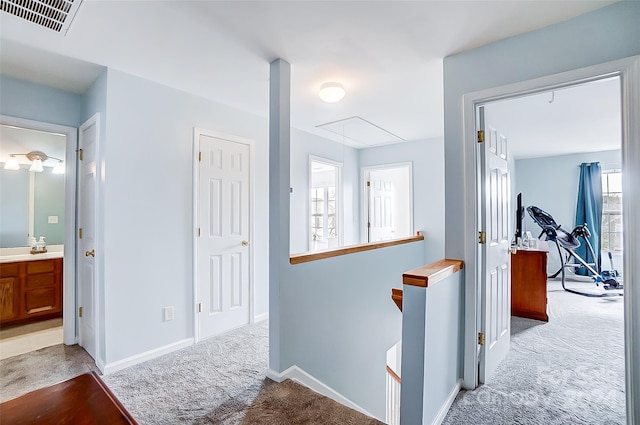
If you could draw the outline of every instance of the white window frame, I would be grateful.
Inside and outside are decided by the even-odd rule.
[[[307,212],[306,217],[307,227],[307,250],[312,252],[312,233],[311,229],[312,223],[311,218],[313,209],[312,202],[313,178],[312,163],[319,163],[330,166],[336,167],[337,171],[337,179],[335,188],[336,192],[335,196],[336,200],[336,218],[337,246],[342,247],[344,243],[343,196],[343,163],[318,156],[309,155],[308,168],[309,177],[308,179]]]
[[[618,216],[623,217],[623,211],[609,211],[604,209],[604,203],[603,201],[602,217],[602,221],[606,217],[614,216]],[[602,171],[602,175],[615,174],[620,174],[622,179],[622,169],[609,169]],[[620,232],[612,232],[610,226],[611,221],[609,220],[607,227],[607,240],[610,245],[610,237],[611,233],[620,233],[624,238],[624,229]],[[623,250],[624,242],[619,250],[612,250],[609,244],[607,251],[614,253],[622,253],[624,249]],[[620,193],[621,199],[622,201],[622,192],[611,192],[603,190],[603,199],[606,194],[611,193]],[[604,238],[603,227],[601,222],[601,235],[600,233],[601,246]]]

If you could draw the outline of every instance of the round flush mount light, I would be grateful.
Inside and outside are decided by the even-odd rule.
[[[319,92],[319,95],[322,100],[328,103],[334,103],[339,101],[343,99],[346,93],[344,88],[341,83],[333,82],[327,82],[322,85]]]

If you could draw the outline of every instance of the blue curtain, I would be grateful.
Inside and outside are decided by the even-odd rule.
[[[599,271],[601,263],[601,238],[602,206],[603,202],[602,195],[601,168],[598,162],[592,163],[582,163],[580,167],[580,178],[578,190],[578,197],[576,213],[576,225],[580,225],[586,223],[591,233],[589,240],[595,252],[596,258],[592,258],[591,253],[584,242],[575,252],[588,263],[594,263],[598,266],[594,268]],[[576,274],[586,276],[591,274],[584,266],[576,267]]]

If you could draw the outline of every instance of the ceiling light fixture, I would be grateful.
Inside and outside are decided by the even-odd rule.
[[[335,82],[327,82],[322,85],[319,92],[319,95],[322,100],[328,103],[334,103],[339,101],[343,99],[346,93],[346,92],[342,84]]]
[[[25,154],[9,154],[9,158],[5,164],[4,169],[7,170],[19,170],[20,168],[16,156],[26,156],[32,163],[29,169],[30,172],[43,172],[44,170],[43,163],[49,159],[57,160],[58,164],[53,168],[52,173],[55,174],[64,174],[65,168],[63,159],[61,159],[49,156],[40,151],[32,151]]]
[[[15,155],[10,155],[10,156],[6,163],[5,164],[4,169],[9,170],[19,170],[19,164]]]

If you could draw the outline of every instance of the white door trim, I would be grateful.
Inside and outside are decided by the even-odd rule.
[[[76,322],[76,262],[75,258],[76,244],[76,172],[77,168],[76,153],[78,138],[78,128],[4,115],[0,115],[0,123],[7,125],[63,134],[66,136],[66,156],[65,161],[66,165],[65,184],[65,233],[63,272],[63,344],[70,345],[77,343]]]
[[[249,182],[250,194],[249,201],[250,205],[249,210],[249,230],[251,241],[254,237],[255,233],[254,225],[255,209],[255,144],[253,140],[248,139],[202,128],[194,127],[192,151],[192,165],[193,173],[192,186],[193,208],[192,224],[193,234],[192,238],[193,260],[192,266],[193,286],[193,327],[194,343],[198,343],[201,339],[199,330],[198,299],[198,242],[197,238],[198,210],[199,156],[199,144],[200,136],[208,136],[237,143],[248,145],[249,149]],[[248,248],[249,252],[249,324],[255,323],[255,309],[254,296],[255,292],[254,275],[254,260],[255,244],[251,243]]]
[[[367,178],[367,173],[373,170],[380,170],[403,167],[408,167],[410,174],[410,181],[409,194],[411,207],[409,212],[410,214],[410,231],[412,235],[415,228],[414,217],[414,187],[413,161],[405,161],[407,162],[389,163],[370,166],[365,166],[361,167],[360,179],[361,197],[361,203],[360,207],[361,211],[361,239],[362,243],[367,243],[368,203],[368,192],[366,184]]]
[[[621,76],[622,94],[622,157],[623,179],[627,181],[637,181],[640,170],[640,99],[640,55],[508,85],[465,94],[463,101],[464,162],[470,169],[465,174],[465,204],[471,207],[465,209],[465,235],[464,242],[465,270],[465,306],[464,388],[473,388],[477,387],[477,354],[476,345],[478,328],[477,317],[477,285],[478,278],[477,251],[477,213],[476,172],[470,172],[476,163],[477,147],[475,131],[475,108],[483,103],[554,89],[617,75]],[[640,357],[640,289],[631,284],[625,286],[625,341],[627,420],[631,423],[640,419],[640,406],[633,406],[634,400],[640,398],[640,366],[632,360]],[[632,261],[640,255],[640,250],[635,241],[640,240],[640,218],[627,213],[624,217],[624,226],[626,234],[624,252],[624,273],[626,282],[634,282],[640,278],[640,262]],[[627,185],[623,189],[623,208],[627,211],[635,211],[632,207],[640,205],[640,187]]]

